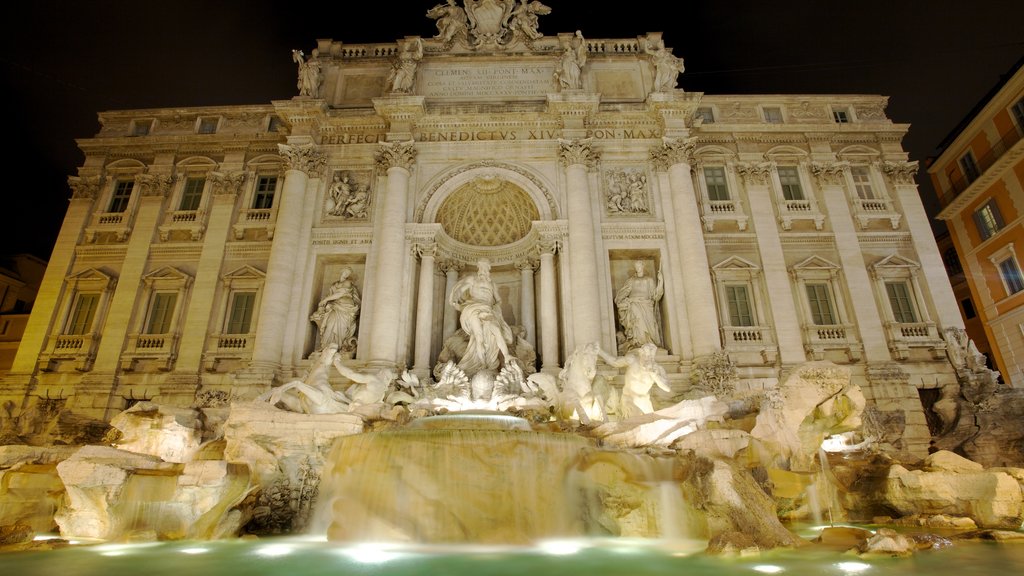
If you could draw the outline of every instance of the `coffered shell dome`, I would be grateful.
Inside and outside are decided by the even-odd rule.
[[[512,243],[525,237],[531,228],[532,222],[540,219],[538,210],[528,193],[515,184],[492,175],[484,175],[476,178],[457,189],[446,198],[438,211],[437,221],[449,236],[460,242],[475,246],[500,246]]]

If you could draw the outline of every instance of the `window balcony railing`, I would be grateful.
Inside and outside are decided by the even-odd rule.
[[[96,334],[83,334],[79,335],[59,334],[50,337],[47,346],[39,356],[38,365],[42,371],[55,371],[61,362],[73,362],[76,370],[81,371],[89,371],[94,360],[99,339]]]
[[[209,336],[204,355],[204,368],[210,372],[218,372],[218,365],[224,360],[246,360],[252,357],[255,341],[255,332],[246,334],[213,334]]]
[[[735,221],[740,231],[746,230],[748,218],[744,213],[740,202],[732,200],[708,200],[704,206],[704,214],[702,217],[706,231],[713,232],[716,221]]]
[[[835,324],[831,325],[807,325],[803,326],[805,348],[814,360],[825,360],[825,352],[829,350],[838,350],[846,352],[850,362],[857,362],[860,358],[863,347],[856,339],[855,331],[853,325],[845,324]]]
[[[947,206],[976,180],[986,173],[1004,154],[1015,146],[1021,139],[1021,133],[1015,128],[1008,133],[1002,136],[985,155],[977,158],[978,174],[972,178],[967,175],[961,175],[958,179],[951,181],[949,187],[940,196],[940,201],[943,208]]]
[[[764,326],[722,326],[721,331],[724,348],[738,365],[763,365],[764,363],[773,364],[777,358],[777,347],[774,341],[772,328]]]
[[[173,369],[179,338],[178,334],[130,334],[125,352],[121,355],[121,369],[127,371],[134,370],[137,362],[141,360],[156,361],[157,369],[167,371]]]
[[[940,359],[945,356],[945,344],[938,332],[935,322],[916,322],[912,323],[886,322],[885,327],[890,349],[896,359],[903,360],[908,359],[911,348],[926,348],[931,349],[933,358]]]

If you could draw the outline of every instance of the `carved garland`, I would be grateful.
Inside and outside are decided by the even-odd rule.
[[[231,172],[227,173],[217,172],[210,172],[209,177],[211,181],[211,190],[214,195],[219,195],[238,194],[247,177],[247,172]]]
[[[141,197],[165,197],[170,190],[176,177],[170,175],[136,174],[135,181],[139,185]]]
[[[828,163],[813,163],[810,168],[812,173],[817,179],[820,186],[842,186],[845,181],[845,172],[849,167],[849,162],[830,162]]]

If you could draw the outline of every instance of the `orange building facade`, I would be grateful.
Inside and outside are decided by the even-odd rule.
[[[958,297],[964,317],[971,311],[966,306],[973,306],[987,339],[987,344],[978,341],[979,350],[987,352],[1006,383],[1014,387],[1024,387],[1024,138],[1024,61],[1023,59],[965,120],[961,127],[947,138],[939,155],[931,162],[928,171],[943,207],[937,218],[946,222],[970,291],[970,302]]]

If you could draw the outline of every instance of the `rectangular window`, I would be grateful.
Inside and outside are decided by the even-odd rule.
[[[198,127],[197,132],[200,134],[214,134],[217,132],[218,122],[219,118],[201,118]]]
[[[994,235],[1003,228],[1004,224],[1001,214],[994,199],[990,199],[976,211],[973,215],[977,229],[982,240],[986,240]]]
[[[850,121],[849,113],[847,109],[833,109],[833,116],[835,123],[849,123]]]
[[[231,295],[229,317],[225,333],[230,334],[248,334],[250,331],[256,292],[236,292]]]
[[[277,184],[277,176],[260,176],[257,181],[253,202],[252,209],[268,209],[272,207],[275,192]]]
[[[966,298],[961,301],[961,304],[965,319],[972,319],[976,317],[976,312],[972,302],[970,298]]]
[[[805,200],[800,181],[799,173],[796,167],[779,166],[777,169],[782,189],[783,195],[786,200]]]
[[[67,327],[66,333],[70,335],[83,335],[91,332],[95,313],[98,306],[99,294],[82,293],[77,296],[72,314]]]
[[[171,292],[165,293],[157,293],[153,296],[150,308],[150,313],[145,332],[147,334],[166,334],[170,332],[172,316],[175,308],[177,293]]]
[[[120,180],[115,183],[114,189],[108,211],[110,213],[120,213],[126,210],[130,199],[134,184],[131,180]]]
[[[998,263],[999,270],[1009,295],[1016,294],[1024,289],[1024,278],[1018,265],[1015,258],[1011,257]]]
[[[965,176],[967,183],[972,182],[980,176],[980,172],[975,158],[972,152],[969,151],[960,158],[959,162]]]
[[[906,282],[888,282],[885,284],[887,294],[894,316],[895,321],[899,323],[916,323],[917,319],[910,293]]]
[[[1021,98],[1012,108],[1012,112],[1017,124],[1020,131],[1024,133],[1024,98]]]
[[[145,136],[149,134],[152,128],[153,120],[148,119],[146,120],[135,120],[132,125],[131,136]]]
[[[206,181],[205,178],[187,178],[183,188],[181,200],[179,207],[179,211],[196,211],[199,207]]]
[[[754,326],[752,310],[746,285],[735,285],[733,286],[726,286],[727,298],[728,302],[730,326]]]
[[[704,167],[704,173],[708,196],[710,201],[726,201],[730,200],[729,192],[724,168],[720,167]]]
[[[875,199],[875,197],[870,179],[870,173],[868,167],[859,166],[851,167],[851,174],[858,197],[866,200]]]
[[[700,107],[696,109],[695,117],[701,119],[704,124],[711,124],[715,122],[714,114],[712,108],[708,107]]]
[[[835,316],[830,294],[829,287],[827,284],[807,284],[806,288],[813,324],[818,325],[832,325],[836,324]]]
[[[765,122],[779,124],[783,123],[783,118],[781,108],[775,107],[763,107],[763,113]]]

